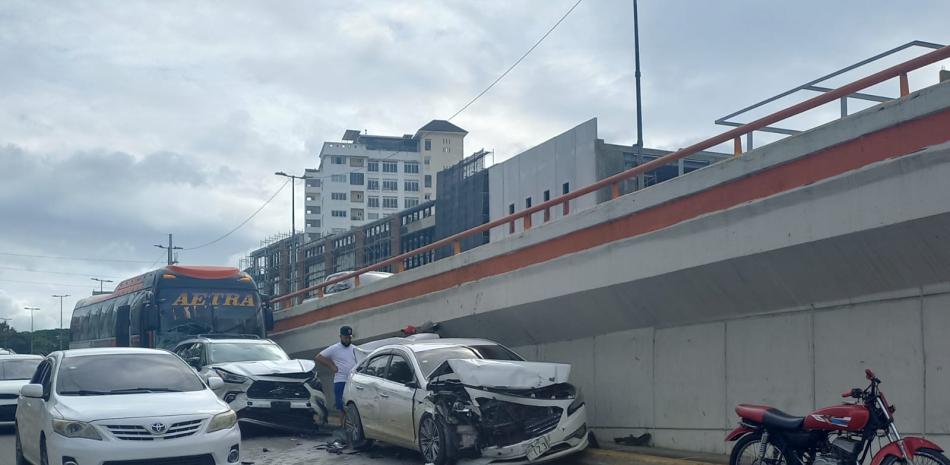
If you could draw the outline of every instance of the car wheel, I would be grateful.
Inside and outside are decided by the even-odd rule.
[[[41,438],[40,453],[41,457],[40,458],[40,465],[49,465],[48,454],[46,444],[45,437]]]
[[[418,435],[419,441],[419,450],[427,464],[440,465],[450,465],[454,463],[456,458],[457,446],[453,435],[441,419],[427,413],[420,422]]]
[[[365,437],[363,426],[359,412],[355,404],[351,403],[345,407],[346,418],[345,416],[344,429],[348,444],[355,450],[364,450],[369,448],[372,444],[372,440]]]
[[[22,446],[19,431],[18,433],[18,429],[15,434],[15,446],[16,462],[15,460],[16,465],[29,465],[23,454]]]

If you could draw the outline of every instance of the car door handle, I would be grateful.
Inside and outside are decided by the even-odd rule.
[[[354,387],[355,389],[360,391],[364,390],[364,387],[359,385],[355,385]]]
[[[380,393],[380,397],[384,398],[388,398],[390,397],[389,395],[384,393]]]

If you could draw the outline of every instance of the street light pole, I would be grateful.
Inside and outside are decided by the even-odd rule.
[[[31,312],[31,320],[30,353],[33,354],[34,352],[34,312],[41,309],[38,307],[24,307],[24,309]]]
[[[60,302],[60,330],[58,336],[59,346],[59,350],[63,350],[63,333],[62,335],[63,329],[63,298],[71,296],[67,294],[62,295],[52,295],[53,298],[59,298]]]
[[[295,193],[294,189],[296,179],[305,180],[313,178],[305,175],[301,176],[289,175],[282,171],[274,172],[275,175],[285,177],[290,179],[292,196],[291,209],[291,244],[290,248],[291,252],[290,263],[291,268],[290,272],[291,280],[290,293],[296,290],[297,273],[296,272],[296,264],[297,246],[295,236],[296,227],[295,226]]]
[[[90,280],[98,281],[100,285],[100,294],[104,293],[103,288],[103,283],[113,283],[114,281],[94,277],[89,279],[92,279]]]

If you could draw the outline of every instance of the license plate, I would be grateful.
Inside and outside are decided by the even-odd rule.
[[[529,444],[527,448],[527,459],[530,461],[534,461],[546,452],[547,452],[550,447],[548,438],[545,436],[541,436]]]
[[[288,401],[272,401],[271,404],[271,408],[275,410],[290,410],[291,408],[291,403]]]

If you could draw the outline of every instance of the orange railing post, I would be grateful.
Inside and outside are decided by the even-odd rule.
[[[532,221],[531,214],[527,214],[527,215],[523,217],[523,222],[524,230],[526,231],[531,229],[532,225]]]
[[[734,156],[738,156],[742,154],[743,153],[742,148],[742,146],[741,137],[738,136],[734,138]]]
[[[620,187],[619,183],[615,183],[611,185],[611,199],[615,199],[619,197],[620,197]]]
[[[460,241],[454,241],[453,244],[453,255],[457,255],[461,253],[461,245]]]
[[[900,74],[899,80],[900,84],[900,96],[903,97],[909,95],[909,85],[908,76],[906,72]]]

